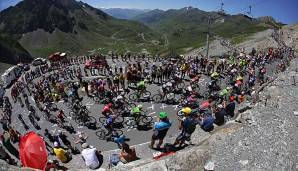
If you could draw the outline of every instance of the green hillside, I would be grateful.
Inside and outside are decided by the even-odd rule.
[[[17,38],[14,37],[10,35],[5,34],[1,33],[3,34],[0,34],[0,61],[1,63],[12,64],[16,64],[20,62],[29,62],[33,59],[29,53],[18,43]],[[2,65],[1,66],[2,68]]]
[[[140,15],[133,19],[149,26],[153,30],[165,35],[169,40],[170,44],[170,48],[178,53],[183,53],[185,49],[196,48],[201,46],[205,44],[206,38],[206,33],[208,26],[208,17],[211,16],[211,35],[234,39],[239,43],[254,33],[270,28],[276,28],[280,26],[280,24],[278,24],[273,20],[267,21],[252,19],[244,15],[222,15],[215,12],[206,12],[195,8],[189,7],[176,10],[170,10],[166,11],[156,10]]]
[[[84,54],[88,51],[93,49],[104,48],[104,51],[115,50],[119,52],[131,51],[138,52],[145,48],[149,51],[156,51],[163,48],[163,41],[158,33],[154,32],[144,25],[134,21],[116,19],[95,8],[92,7],[85,3],[72,0],[25,0],[14,6],[0,12],[0,21],[1,25],[0,30],[8,33],[18,35],[20,39],[20,43],[35,57],[40,56],[46,56],[50,53],[58,51],[69,51],[75,54]]]

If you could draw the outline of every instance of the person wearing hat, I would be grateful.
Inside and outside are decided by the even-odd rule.
[[[62,148],[58,143],[59,142],[54,142],[54,146],[53,150],[56,157],[58,159],[63,163],[67,163],[70,159],[70,158],[67,151]]]
[[[225,109],[222,104],[219,104],[215,110],[214,116],[215,114],[215,119],[214,123],[218,125],[218,126],[223,125],[225,121],[225,117],[227,114]]]
[[[171,123],[168,118],[166,112],[160,112],[158,121],[154,123],[154,131],[151,140],[151,144],[148,146],[151,148],[153,148],[156,140],[159,140],[159,143],[157,144],[157,148],[160,148],[166,135],[168,131],[171,126]]]
[[[185,142],[186,141],[190,141],[191,134],[195,131],[196,127],[196,126],[199,122],[198,115],[193,114],[192,115],[191,110],[187,109],[189,111],[187,112],[183,112],[185,113],[185,117],[181,120],[180,121],[179,128],[181,131],[181,132],[176,139],[173,145],[174,146],[178,145],[178,143],[181,147]]]
[[[81,153],[83,159],[87,167],[89,167],[91,169],[96,169],[100,167],[100,152],[95,148],[88,145],[90,144],[86,143],[83,143],[82,146],[83,149]]]

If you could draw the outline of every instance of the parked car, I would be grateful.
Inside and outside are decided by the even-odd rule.
[[[37,58],[33,60],[32,65],[35,66],[42,65],[47,63],[47,60],[42,58]]]

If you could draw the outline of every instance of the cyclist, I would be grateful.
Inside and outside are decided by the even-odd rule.
[[[137,83],[137,87],[136,87],[139,92],[142,93],[145,89],[146,91],[145,82],[146,81],[142,80]]]
[[[137,104],[137,107],[132,108],[131,113],[132,117],[134,117],[137,125],[139,125],[140,120],[139,122],[139,120],[143,107],[140,103],[138,106]]]
[[[103,115],[107,117],[107,116],[113,112],[113,110],[111,109],[113,105],[114,104],[110,103],[109,104],[104,106],[102,112]]]

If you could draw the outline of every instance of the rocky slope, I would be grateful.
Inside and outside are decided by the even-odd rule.
[[[268,49],[266,48],[271,47],[278,48],[278,44],[271,35],[275,32],[271,29],[267,29],[269,30],[262,31],[254,34],[250,36],[245,40],[242,42],[238,44],[233,44],[230,39],[217,38],[216,40],[212,41],[211,40],[209,54],[211,56],[216,56],[224,54],[230,51],[234,51],[234,49],[238,49],[244,48],[248,51],[249,51],[253,48],[259,49]],[[280,33],[281,37],[280,37],[287,45],[296,49],[298,48],[298,24],[294,24],[296,25],[289,25],[285,26],[276,33]],[[185,56],[195,56],[199,54],[205,55],[206,53],[206,47],[202,47],[198,49],[195,49],[185,54]]]

